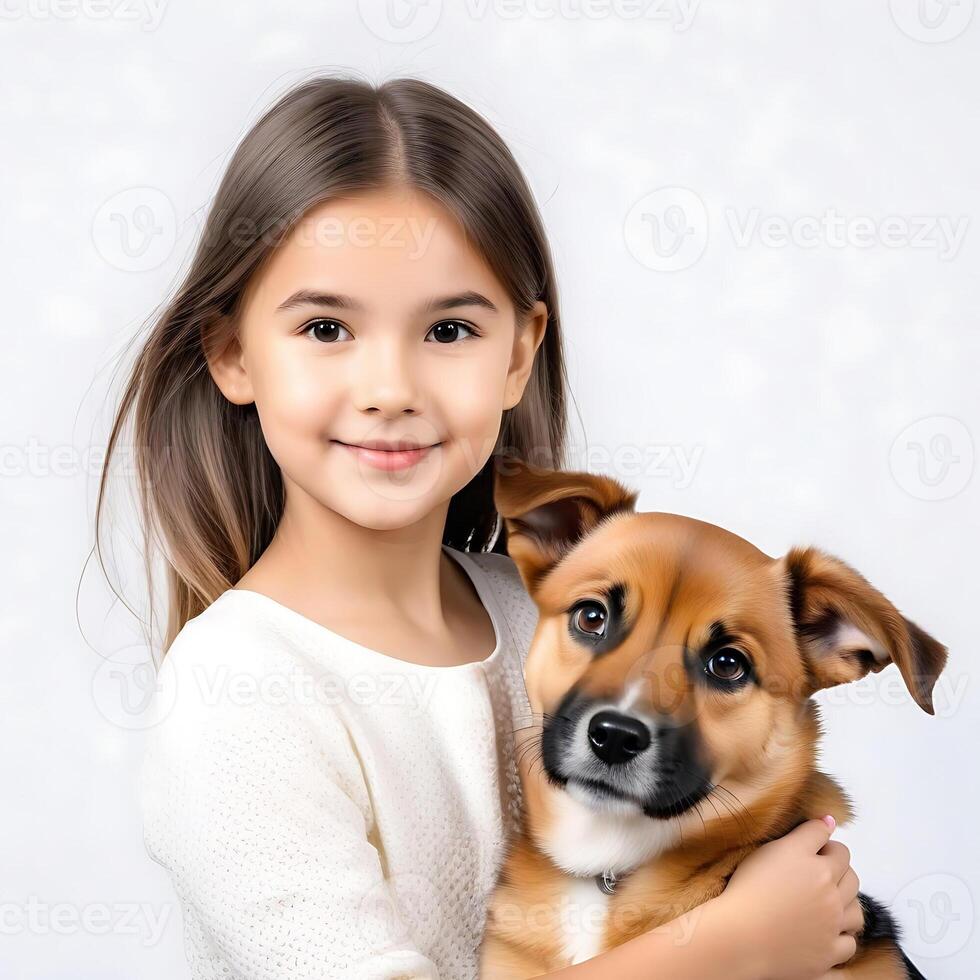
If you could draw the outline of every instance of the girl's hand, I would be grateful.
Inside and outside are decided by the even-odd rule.
[[[857,899],[859,880],[849,863],[851,854],[844,844],[829,840],[834,828],[822,819],[810,819],[783,836],[760,847],[740,863],[718,901],[727,906],[728,914],[740,920],[751,945],[757,950],[759,975],[767,980],[812,980],[825,976],[831,968],[850,959],[857,949],[854,934],[863,929],[863,913]]]

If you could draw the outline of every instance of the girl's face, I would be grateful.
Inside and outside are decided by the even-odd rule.
[[[266,442],[283,473],[288,498],[308,497],[362,526],[380,530],[410,525],[444,504],[479,472],[494,449],[504,410],[519,403],[547,323],[547,308],[539,301],[522,325],[503,287],[466,239],[462,228],[450,212],[422,192],[399,188],[335,199],[308,212],[248,284],[234,337],[223,350],[209,353],[210,372],[227,399],[238,404],[255,403]],[[415,452],[357,449],[373,442],[417,445]]]

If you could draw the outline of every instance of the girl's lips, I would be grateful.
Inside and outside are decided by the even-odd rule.
[[[343,443],[338,441],[338,444],[352,452],[358,459],[378,469],[389,471],[396,471],[405,469],[415,465],[425,457],[432,449],[437,448],[439,444],[418,449],[393,451],[376,449],[368,449],[361,446]]]

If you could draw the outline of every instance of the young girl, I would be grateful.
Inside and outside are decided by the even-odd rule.
[[[159,722],[152,730],[141,782],[146,846],[169,873],[183,909],[186,950],[194,978],[474,978],[489,894],[521,806],[513,736],[528,720],[521,671],[537,614],[507,553],[492,499],[493,454],[507,453],[541,465],[563,465],[566,391],[555,277],[540,217],[519,168],[500,138],[480,116],[433,85],[403,78],[375,87],[357,80],[321,76],[288,92],[249,131],[229,163],[188,275],[142,345],[111,433],[109,457],[131,417],[147,539],[161,545],[168,567],[169,616],[158,688]],[[861,920],[848,853],[822,821],[809,821],[743,861],[724,893],[672,924],[554,975],[575,978],[810,978],[851,957]]]

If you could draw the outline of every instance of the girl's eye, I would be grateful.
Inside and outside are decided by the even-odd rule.
[[[603,636],[606,628],[607,614],[605,607],[599,602],[592,600],[587,600],[579,605],[572,613],[572,624],[576,631],[592,638],[599,638]]]
[[[454,320],[446,320],[433,325],[429,332],[435,334],[435,338],[437,342],[445,344],[451,344],[459,338],[459,333],[460,329],[468,331],[471,336],[479,336],[475,329],[462,321]]]
[[[745,655],[735,648],[726,647],[713,654],[705,666],[705,671],[718,680],[726,682],[735,682],[741,680],[748,672],[748,663]]]
[[[321,318],[309,322],[304,326],[303,333],[310,338],[323,343],[334,343],[338,338],[338,331],[350,331],[336,320]]]

